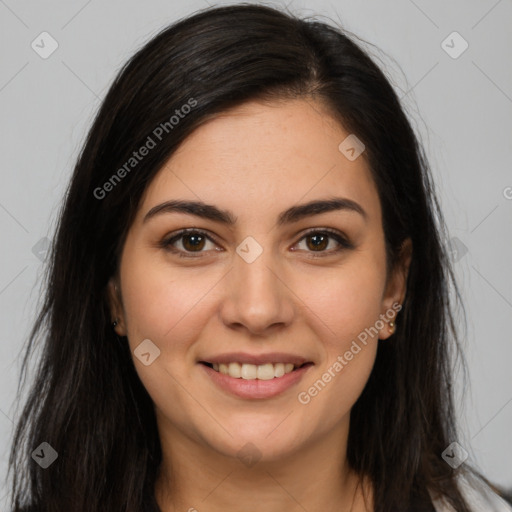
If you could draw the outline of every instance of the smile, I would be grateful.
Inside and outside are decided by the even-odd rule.
[[[245,399],[266,399],[274,397],[283,393],[299,382],[305,374],[314,364],[309,362],[298,365],[291,363],[266,363],[258,365],[247,363],[240,364],[236,362],[228,363],[208,363],[203,361],[199,365],[206,373],[216,387],[229,394]]]
[[[239,378],[247,380],[269,380],[281,377],[286,374],[290,373],[299,367],[291,363],[269,363],[258,365],[245,363],[241,364],[237,362],[232,362],[228,364],[206,363],[216,371],[234,378]]]

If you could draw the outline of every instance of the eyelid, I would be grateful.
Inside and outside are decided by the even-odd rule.
[[[355,248],[354,244],[350,240],[343,232],[335,229],[324,227],[315,227],[307,230],[301,234],[299,240],[293,245],[296,245],[309,235],[318,234],[326,234],[337,242],[338,246],[337,248],[326,251],[306,251],[308,258],[318,258],[327,257],[340,254],[341,252]]]
[[[323,227],[314,227],[300,233],[298,239],[293,246],[296,245],[309,235],[318,234],[327,234],[339,244],[339,248],[328,251],[306,251],[313,257],[324,257],[329,255],[338,254],[340,251],[354,248],[354,246],[343,232],[331,228]],[[220,245],[215,236],[208,231],[200,228],[185,228],[164,238],[158,245],[162,248],[186,258],[197,258],[211,251],[199,251],[196,253],[189,251],[182,251],[173,247],[173,243],[188,233],[199,234],[217,245]],[[183,256],[184,253],[188,256]]]
[[[165,250],[179,255],[184,257],[193,258],[200,257],[209,251],[200,251],[196,253],[193,252],[183,251],[174,247],[173,248],[173,243],[181,238],[185,235],[190,233],[194,234],[198,234],[204,236],[204,237],[217,245],[220,245],[215,236],[211,235],[210,232],[203,229],[197,228],[185,228],[181,230],[163,238],[161,242],[158,245]],[[187,254],[187,256],[183,256],[183,254]]]

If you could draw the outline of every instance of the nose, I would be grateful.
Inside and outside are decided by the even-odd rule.
[[[228,327],[239,330],[246,330],[255,335],[264,335],[272,331],[284,328],[291,323],[294,313],[293,293],[287,280],[284,270],[274,257],[271,250],[265,250],[253,261],[249,263],[236,253],[232,270],[226,275],[225,294],[221,309],[221,318]]]

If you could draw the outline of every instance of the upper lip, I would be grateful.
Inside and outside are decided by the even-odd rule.
[[[228,364],[234,362],[242,364],[248,364],[261,365],[269,363],[291,363],[296,366],[300,366],[309,361],[305,358],[297,355],[278,352],[259,354],[252,354],[240,352],[234,353],[227,353],[215,356],[208,357],[200,360],[200,362],[223,364]]]

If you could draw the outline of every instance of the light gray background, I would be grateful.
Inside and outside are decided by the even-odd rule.
[[[512,280],[510,266],[512,259],[512,69],[510,57],[512,46],[512,0],[453,1],[401,0],[386,2],[376,0],[296,1],[287,3],[298,15],[324,15],[385,51],[370,50],[390,78],[427,149],[451,236],[457,238],[456,270],[468,313],[469,326],[464,342],[471,384],[465,401],[457,400],[464,436],[457,440],[470,454],[469,459],[496,483],[512,487],[512,383],[510,367],[512,356]],[[120,66],[146,41],[163,26],[208,5],[205,1],[173,2],[166,0],[135,1],[119,0],[28,1],[0,0],[0,96],[1,156],[0,221],[0,476],[0,510],[6,502],[5,473],[15,413],[14,399],[21,361],[20,354],[34,316],[43,264],[31,249],[44,237],[52,237],[57,210],[80,147],[93,116]],[[42,59],[30,45],[45,30],[60,44],[50,58]],[[443,41],[455,30],[469,43],[468,49],[454,60],[442,48]],[[447,39],[454,52],[461,48],[460,41]],[[459,390],[463,385],[458,373]]]

